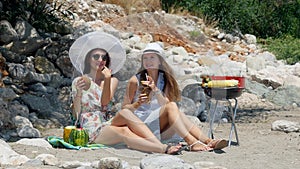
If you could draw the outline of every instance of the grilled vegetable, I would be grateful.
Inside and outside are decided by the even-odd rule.
[[[203,84],[203,87],[217,88],[217,87],[221,88],[219,87],[233,87],[238,85],[239,81],[237,80],[212,80],[208,82]]]

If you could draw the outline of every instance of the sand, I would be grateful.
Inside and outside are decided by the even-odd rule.
[[[190,152],[184,151],[182,155],[175,156],[182,159],[189,164],[195,164],[196,162],[205,163],[212,168],[218,166],[230,169],[256,169],[260,168],[277,169],[295,169],[300,167],[300,133],[295,132],[287,133],[280,131],[271,131],[271,124],[276,120],[282,120],[282,119],[295,122],[300,122],[300,115],[299,110],[295,110],[291,111],[273,111],[267,115],[261,116],[254,113],[253,120],[249,120],[249,116],[247,122],[239,121],[236,123],[240,145],[236,145],[236,138],[233,136],[233,145],[220,151],[210,152]],[[52,154],[62,161],[71,161],[75,160],[92,162],[100,159],[104,157],[117,157],[127,162],[131,166],[139,166],[140,160],[150,155],[150,154],[122,147],[93,150],[80,150],[54,149],[48,149],[39,147],[31,146],[18,145],[14,143],[10,143],[13,150],[30,158],[34,158],[39,154],[45,153]],[[228,138],[230,129],[230,123],[215,124],[214,136],[218,138]],[[43,136],[49,136],[54,135],[62,137],[63,129],[50,129],[42,132]],[[203,123],[203,131],[207,134],[208,125],[207,123]],[[55,168],[57,167],[45,166],[42,168]]]

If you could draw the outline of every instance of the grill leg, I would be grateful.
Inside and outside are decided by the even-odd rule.
[[[218,100],[216,100],[216,102],[213,112],[211,112],[212,105],[211,107],[210,105],[209,114],[209,128],[208,137],[214,139],[213,132],[213,127],[215,116],[216,111],[218,104]]]
[[[232,116],[231,131],[230,129],[229,141],[228,146],[231,146],[232,137],[233,131],[234,130],[237,142],[237,145],[239,145],[239,143],[237,131],[235,123],[235,119],[237,111],[237,108],[238,102],[236,98],[234,98],[235,102],[234,109],[233,109],[230,101],[229,100],[228,98],[227,100],[229,104],[230,110]]]

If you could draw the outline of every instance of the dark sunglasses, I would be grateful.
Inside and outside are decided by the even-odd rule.
[[[92,58],[95,60],[98,60],[101,56],[102,61],[107,61],[109,57],[108,54],[103,55],[95,54],[91,56],[93,57]]]

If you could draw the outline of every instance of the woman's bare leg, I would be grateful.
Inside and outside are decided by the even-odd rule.
[[[107,126],[102,128],[100,135],[96,138],[95,143],[99,143],[109,145],[111,145],[123,142],[130,148],[138,150],[147,152],[151,152],[164,153],[166,149],[167,145],[162,144],[158,141],[160,143],[150,141],[144,138],[142,138],[137,135],[131,131],[128,127]],[[176,146],[174,146],[169,150],[174,152],[178,150],[180,147]]]
[[[118,127],[126,126],[134,133],[140,137],[144,138],[154,143],[160,144],[161,143],[155,136],[149,128],[135,115],[129,110],[127,109],[122,109],[121,111],[117,113],[115,117],[113,119],[111,125],[114,126],[120,126]]]
[[[209,140],[209,137],[206,136],[199,127],[192,123],[193,122],[189,119],[188,118],[184,113],[180,112],[179,113],[181,118],[183,122],[186,126],[190,128],[189,130],[191,135],[193,135],[196,139],[202,141],[200,142],[206,143],[207,140]],[[193,125],[190,125],[191,124]]]
[[[193,135],[198,140],[207,145],[211,148],[216,149],[214,148],[221,149],[227,146],[228,144],[228,142],[226,140],[222,139],[217,139],[215,140],[208,137],[207,135],[203,134],[202,130],[198,127],[195,125],[194,124],[190,130],[189,130],[191,135]],[[184,113],[180,112],[181,118],[186,125],[188,125],[192,123],[190,119],[188,119],[186,115]]]
[[[203,141],[201,140],[206,139],[199,128],[194,124],[181,112],[179,110],[175,102],[170,102],[163,108],[161,114],[160,118],[160,122],[162,129],[166,128],[175,130],[177,134],[183,138],[190,145],[198,141],[198,140]],[[196,151],[201,150],[208,150],[208,148],[203,145],[199,143],[200,144],[195,144],[192,148],[192,150]]]

